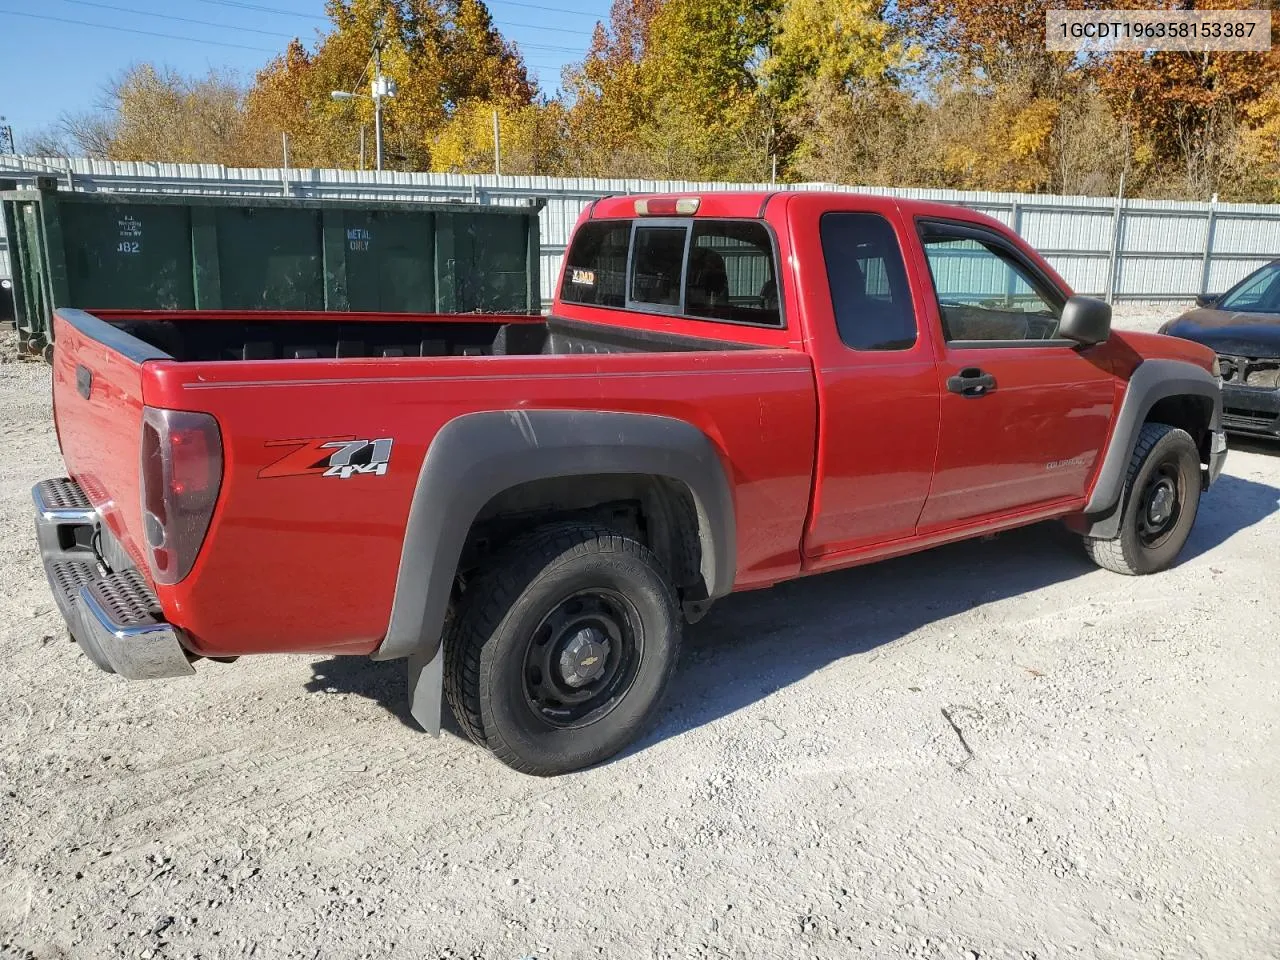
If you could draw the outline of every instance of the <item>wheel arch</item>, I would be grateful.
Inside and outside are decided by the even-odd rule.
[[[471,526],[459,562],[458,574],[465,579],[480,568],[489,557],[534,525],[574,520],[597,522],[632,535],[656,553],[682,600],[695,604],[710,598],[713,589],[715,557],[713,552],[710,565],[704,563],[704,555],[711,547],[701,534],[709,531],[710,521],[687,480],[663,475],[614,472],[562,474],[530,480],[500,491],[483,506]]]
[[[710,599],[730,593],[736,574],[736,535],[731,486],[716,447],[703,431],[686,421],[648,414],[569,410],[491,411],[465,415],[446,424],[434,438],[424,459],[410,509],[388,631],[373,659],[384,660],[410,656],[423,663],[436,656],[460,563],[480,524],[501,516],[509,508],[535,513],[540,500],[566,512],[614,500],[617,493],[640,497],[659,532],[654,551],[679,572],[682,563],[682,523],[689,518],[696,522],[696,577],[685,577]],[[689,599],[704,599],[694,590]]]
[[[1132,374],[1095,485],[1084,510],[1081,530],[1086,536],[1105,539],[1116,536],[1124,506],[1123,499],[1128,467],[1144,424],[1151,422],[1165,423],[1186,430],[1196,442],[1202,464],[1209,464],[1213,434],[1221,429],[1222,401],[1221,387],[1216,377],[1195,364],[1180,360],[1157,359],[1144,361]]]

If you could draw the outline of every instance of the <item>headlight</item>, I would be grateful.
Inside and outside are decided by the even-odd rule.
[[[1212,363],[1211,370],[1212,374],[1221,382],[1222,378],[1222,374],[1221,365],[1219,360],[1216,355]]]

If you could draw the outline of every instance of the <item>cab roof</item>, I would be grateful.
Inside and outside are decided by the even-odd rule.
[[[888,196],[880,194],[838,191],[796,190],[717,191],[710,190],[674,193],[632,194],[609,196],[593,202],[587,209],[588,219],[633,219],[638,216],[637,201],[644,201],[652,208],[648,216],[705,217],[760,219],[764,217],[766,209],[774,203],[797,197],[828,197],[834,209],[880,211],[896,209],[908,217],[927,217],[965,221],[1008,229],[1004,224],[992,217],[961,205]],[[697,200],[696,213],[671,209],[673,202],[688,199]]]

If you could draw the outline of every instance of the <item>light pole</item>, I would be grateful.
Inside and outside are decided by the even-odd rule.
[[[369,98],[373,100],[375,109],[375,141],[376,169],[380,172],[383,168],[383,139],[382,102],[384,98],[393,98],[397,91],[395,81],[384,76],[381,71],[380,47],[375,47],[374,55],[375,63],[375,71],[371,86]],[[331,91],[331,98],[336,101],[347,101],[359,98],[365,98],[365,95],[346,91]]]

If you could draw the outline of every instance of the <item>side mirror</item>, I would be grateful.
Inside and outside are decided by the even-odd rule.
[[[1212,307],[1218,302],[1220,295],[1204,294],[1198,294],[1195,299],[1195,305],[1198,307]]]
[[[1064,306],[1057,333],[1059,337],[1071,340],[1082,345],[1089,346],[1104,342],[1109,338],[1112,310],[1110,305],[1101,300],[1083,296],[1072,296]]]

